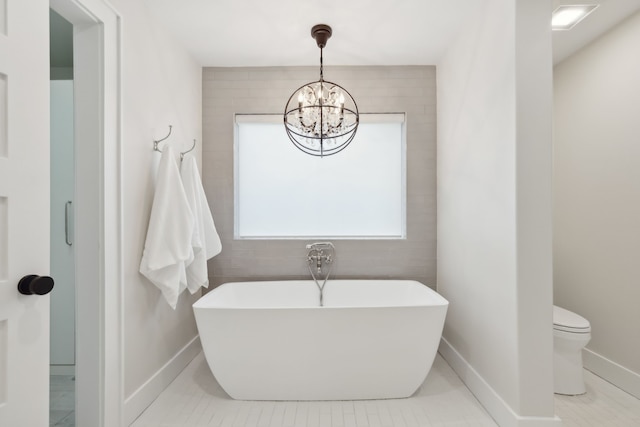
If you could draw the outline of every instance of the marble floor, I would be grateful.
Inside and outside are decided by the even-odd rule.
[[[72,375],[50,375],[50,411],[49,426],[64,427],[75,427],[75,377]]]

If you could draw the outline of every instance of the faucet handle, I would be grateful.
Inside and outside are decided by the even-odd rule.
[[[308,244],[306,245],[306,249],[310,249],[315,248],[315,249],[322,248],[327,248],[335,249],[334,245],[330,242],[313,242],[315,243]]]

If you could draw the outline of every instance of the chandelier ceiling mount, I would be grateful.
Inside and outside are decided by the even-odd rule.
[[[332,36],[332,31],[331,27],[325,24],[318,24],[313,26],[311,30],[311,35],[316,41],[318,47],[322,49],[326,46],[328,39]]]

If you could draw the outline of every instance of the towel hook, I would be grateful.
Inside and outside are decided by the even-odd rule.
[[[158,140],[154,140],[154,150],[159,152],[163,152],[158,148],[158,144],[163,141],[167,139],[168,139],[171,134],[172,130],[172,125],[169,125],[169,131],[167,135],[163,138]]]
[[[186,154],[190,152],[195,148],[196,144],[196,138],[195,140],[194,138],[192,147],[188,150],[180,153],[180,160],[182,161],[185,155]]]

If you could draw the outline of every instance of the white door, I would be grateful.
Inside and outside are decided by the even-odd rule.
[[[49,101],[48,27],[49,11],[48,0],[0,0],[0,426],[31,427],[44,427],[48,426],[49,318],[49,295],[21,295],[17,289],[17,282],[25,275],[47,275],[49,267]]]

